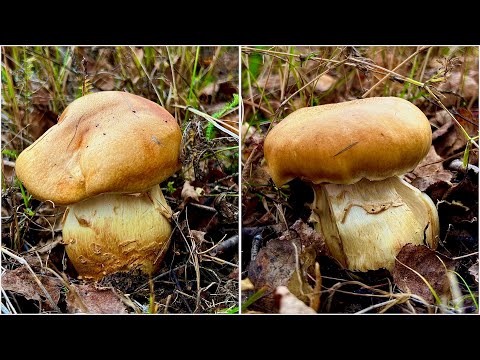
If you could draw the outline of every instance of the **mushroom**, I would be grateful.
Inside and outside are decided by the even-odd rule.
[[[169,244],[172,229],[170,223],[172,212],[161,191],[159,184],[178,170],[181,165],[179,160],[181,137],[181,131],[174,117],[158,104],[144,98],[124,92],[106,91],[83,96],[71,103],[60,116],[59,121],[19,155],[16,164],[16,174],[32,195],[39,200],[50,201],[57,205],[68,205],[63,218],[63,239],[67,254],[81,278],[98,279],[113,272],[137,270],[150,274],[157,270]]]
[[[268,133],[264,145],[264,153],[269,172],[275,184],[279,187],[297,177],[312,184],[314,195],[311,218],[317,231],[323,234],[330,253],[345,268],[355,271],[375,270],[381,268],[394,269],[395,257],[406,243],[425,244],[436,249],[439,233],[439,222],[436,207],[429,197],[399,177],[412,170],[426,155],[431,145],[432,135],[428,119],[415,105],[404,99],[393,97],[377,97],[304,108],[295,111],[286,117]]]

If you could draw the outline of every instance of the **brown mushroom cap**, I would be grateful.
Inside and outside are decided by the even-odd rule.
[[[424,113],[407,100],[394,97],[376,97],[318,106],[302,108],[290,114],[271,130],[265,139],[264,152],[270,175],[278,187],[297,177],[315,183],[353,184],[364,178],[371,180],[380,180],[393,176],[403,174],[413,169],[426,155],[430,147],[432,138],[430,125]]]
[[[142,97],[124,92],[106,91],[84,96],[74,101],[64,110],[57,123],[35,142],[21,153],[16,162],[16,172],[19,178],[34,197],[41,200],[50,200],[57,204],[71,204],[102,193],[130,193],[143,192],[167,178],[180,168],[179,160],[181,137],[181,131],[174,117],[159,105]]]

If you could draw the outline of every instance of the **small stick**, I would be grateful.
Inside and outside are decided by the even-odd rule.
[[[203,256],[207,258],[212,260],[213,261],[222,265],[225,264],[229,265],[233,267],[237,267],[239,266],[235,264],[219,258],[214,256],[210,256],[210,255],[205,254],[201,256]]]
[[[154,85],[152,80],[145,67],[138,57],[134,50],[132,46],[129,46],[130,49],[133,54],[140,65],[142,69],[147,77],[159,100],[160,104],[164,107],[165,106],[156,87]]]
[[[209,255],[215,256],[223,253],[227,250],[236,246],[239,242],[239,235],[237,234],[238,235],[234,235],[222,242],[217,244],[217,246],[213,249],[209,251]]]
[[[472,253],[461,256],[451,258],[454,260],[456,260],[472,256],[477,255],[479,254],[478,250],[477,252]]]
[[[189,202],[188,204],[195,207],[205,210],[210,212],[217,213],[217,210],[215,208],[208,206],[200,204],[195,203],[193,202]]]
[[[168,312],[168,308],[171,301],[172,296],[170,293],[167,297],[164,311],[164,314],[167,314]]]

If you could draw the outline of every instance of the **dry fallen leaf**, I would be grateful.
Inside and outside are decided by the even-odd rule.
[[[265,286],[270,290],[259,302],[269,310],[274,310],[274,300],[273,291],[279,286],[287,286],[290,292],[306,303],[310,303],[313,289],[306,279],[308,270],[314,267],[316,256],[324,250],[325,246],[323,239],[311,228],[299,219],[291,228],[283,233],[279,238],[268,241],[266,246],[260,249],[255,260],[250,263],[248,271],[248,277],[255,286],[255,290]]]
[[[306,248],[312,246],[316,253],[316,255],[326,252],[326,247],[324,238],[316,231],[312,227],[305,223],[299,218],[290,228],[297,233],[300,238],[301,244]]]
[[[107,68],[107,69],[98,70],[100,71],[94,76],[93,81],[96,87],[104,91],[108,91],[116,89],[115,88],[115,83],[114,74],[110,72],[111,68]]]
[[[267,242],[265,246],[259,250],[254,262],[251,262],[248,271],[248,278],[254,283],[256,288],[259,288],[266,285],[273,289],[277,287],[277,286],[286,285],[291,276],[295,270],[295,251],[291,241],[280,239],[274,239]],[[297,248],[301,246],[298,240],[295,240]]]
[[[76,295],[70,291],[66,296],[67,309],[69,313],[84,313],[83,306],[78,302],[81,301],[88,311],[88,313],[99,314],[121,314],[127,312],[124,304],[114,292],[112,289],[103,289],[97,288],[92,284],[77,285],[73,284],[71,286],[75,289]]]
[[[241,291],[245,291],[254,290],[255,288],[253,284],[250,280],[249,278],[246,278],[241,280]]]
[[[196,190],[191,184],[190,181],[185,181],[181,192],[181,196],[184,202],[186,202],[189,198],[198,202],[199,200],[199,195]]]
[[[48,106],[53,97],[51,96],[49,91],[42,84],[35,82],[31,82],[32,88],[32,96],[31,101],[33,105]]]
[[[192,230],[190,230],[190,233],[197,246],[201,246],[202,243],[206,242],[205,237],[206,232],[202,231]]]
[[[432,123],[439,128],[432,133],[432,142],[438,155],[442,157],[447,157],[456,153],[466,146],[466,140],[461,130],[453,121],[449,114],[444,110],[442,110],[437,112],[434,118],[430,119]]]
[[[438,155],[435,150],[435,146],[431,146],[429,151],[425,158],[424,158],[414,170],[413,173],[416,177],[411,184],[416,187],[423,192],[432,185],[442,181],[449,183],[454,175],[449,171],[444,169],[441,161],[443,158]]]
[[[428,286],[420,276],[410,269],[412,269],[422,275],[440,298],[450,298],[450,283],[447,274],[447,269],[454,269],[454,261],[438,254],[434,251],[423,245],[406,244],[399,253],[392,273],[395,284],[404,292],[415,294],[423,298],[429,303],[435,303],[435,298]]]
[[[478,245],[478,176],[471,171],[468,171],[460,182],[450,187],[445,193],[442,198],[437,204],[438,213],[441,220],[441,232],[446,234],[443,240],[449,245],[449,250],[452,256],[462,255],[461,248],[465,246],[473,251]]]
[[[268,74],[265,76],[263,76],[257,80],[257,84],[258,88],[260,91],[269,92],[277,91],[281,88],[282,84],[282,80],[280,75],[276,74]]]
[[[278,306],[280,314],[316,314],[316,312],[302,301],[300,300],[291,293],[286,286],[278,286],[275,293],[278,298]]]
[[[29,300],[42,301],[47,309],[52,309],[52,305],[46,299],[46,295],[37,283],[28,269],[24,266],[21,266],[13,270],[5,270],[2,275],[1,280],[1,287],[5,290],[14,292]],[[60,299],[60,294],[62,286],[62,282],[56,277],[37,274],[37,277],[40,281],[56,305]]]

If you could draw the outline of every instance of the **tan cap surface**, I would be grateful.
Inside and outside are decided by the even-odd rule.
[[[264,141],[264,153],[270,175],[278,187],[297,177],[315,183],[353,184],[364,178],[371,180],[380,180],[391,176],[403,174],[413,169],[427,153],[430,147],[432,138],[430,125],[424,113],[410,102],[397,97],[377,97],[319,106],[302,108],[290,114],[271,130]]]
[[[180,168],[179,158],[181,138],[181,131],[174,117],[159,105],[149,100],[129,93],[113,91],[105,91],[84,96],[71,103],[60,116],[58,123],[51,128],[39,139],[21,153],[16,162],[16,172],[19,178],[34,197],[43,200],[50,200],[57,204],[71,204],[102,193],[132,193],[145,191],[169,177]]]

